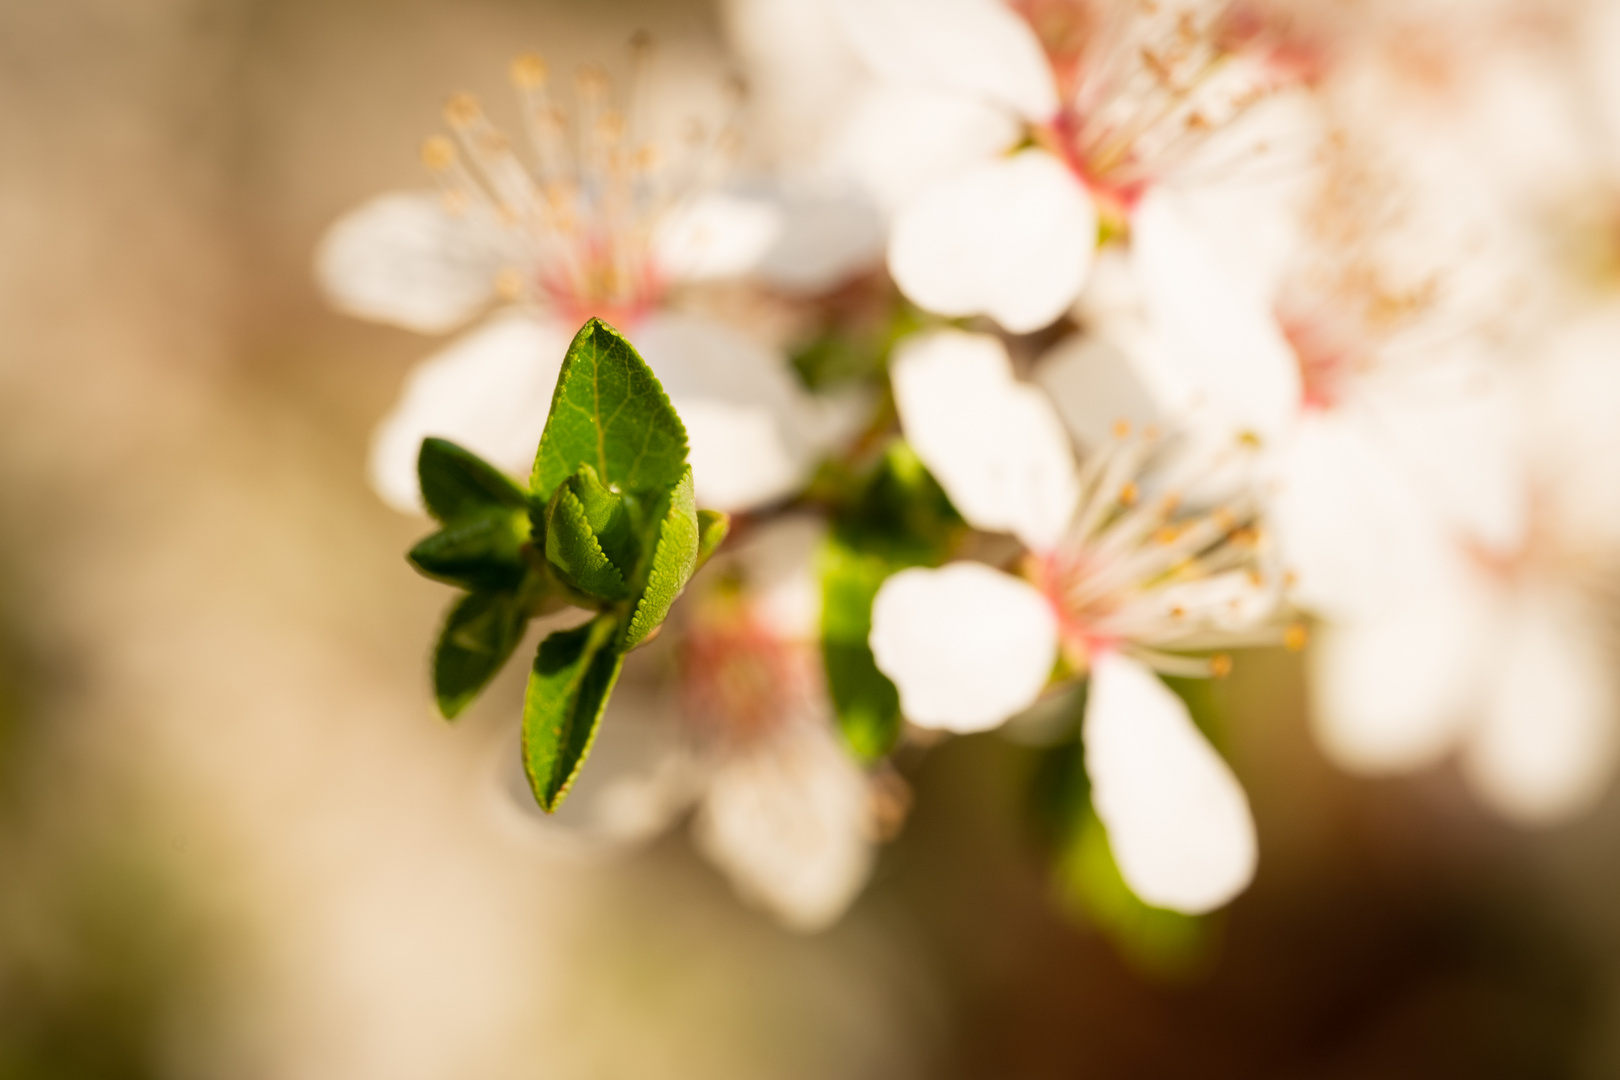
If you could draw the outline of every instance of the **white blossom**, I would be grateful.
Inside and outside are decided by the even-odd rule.
[[[920,436],[915,449],[970,524],[987,531],[1013,531],[1028,551],[1014,573],[971,562],[902,572],[885,581],[874,604],[870,641],[877,664],[899,689],[903,709],[914,725],[966,732],[994,727],[1036,702],[1059,660],[1092,676],[1086,719],[1087,767],[1098,794],[1096,805],[1127,881],[1148,902],[1196,913],[1223,905],[1248,883],[1255,862],[1253,825],[1241,787],[1192,723],[1184,704],[1152,674],[1207,675],[1223,672],[1230,661],[1179,652],[1282,639],[1282,631],[1269,625],[1281,583],[1265,567],[1263,538],[1253,527],[1256,501],[1242,486],[1211,506],[1193,505],[1188,495],[1210,496],[1212,476],[1249,453],[1237,443],[1205,463],[1183,459],[1156,434],[1121,432],[1077,469],[1056,413],[1036,388],[1018,381],[998,340],[951,330],[920,335],[897,350],[892,375],[903,428]]]
[[[1073,0],[1014,5],[994,0],[829,0],[855,50],[884,82],[863,120],[876,134],[861,139],[871,172],[896,205],[889,266],[900,288],[920,306],[948,315],[988,314],[1011,332],[1036,331],[1069,310],[1087,281],[1100,236],[1126,236],[1148,288],[1163,289],[1166,325],[1180,334],[1182,307],[1217,320],[1208,330],[1190,328],[1188,341],[1244,355],[1253,344],[1276,355],[1275,331],[1267,323],[1263,297],[1235,271],[1238,261],[1215,257],[1186,216],[1165,208],[1180,197],[1170,187],[1200,188],[1230,178],[1232,163],[1274,139],[1305,145],[1293,111],[1258,107],[1291,79],[1261,34],[1229,15],[1224,4],[1110,5]],[[1243,208],[1263,218],[1279,216],[1280,198],[1270,189]],[[1267,231],[1263,226],[1229,228],[1226,236],[1243,238]]]

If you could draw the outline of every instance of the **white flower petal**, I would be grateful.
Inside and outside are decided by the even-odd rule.
[[[441,196],[430,192],[400,192],[381,195],[345,215],[327,231],[315,255],[316,278],[332,305],[346,313],[424,333],[441,333],[464,323],[492,301],[502,256],[471,222],[446,212]]]
[[[1131,350],[1104,333],[1075,333],[1064,338],[1040,359],[1034,373],[1034,381],[1046,390],[1070,432],[1085,447],[1098,447],[1109,440],[1117,422],[1124,420],[1137,429],[1166,423],[1166,408],[1131,356]]]
[[[1282,333],[1271,310],[1272,299],[1252,287],[1245,288],[1209,249],[1168,190],[1154,189],[1140,203],[1131,217],[1131,252],[1147,314],[1168,360],[1178,365],[1205,396],[1225,413],[1262,435],[1273,438],[1284,432],[1297,413],[1302,395],[1297,359]]]
[[[422,512],[416,467],[421,440],[429,435],[448,439],[470,450],[514,476],[527,479],[547,416],[555,385],[572,332],[561,325],[537,319],[522,311],[501,312],[420,364],[409,374],[398,403],[373,434],[368,470],[373,487],[386,502],[403,512]]]
[[[1504,814],[1523,823],[1552,823],[1590,809],[1603,794],[1614,772],[1620,743],[1616,738],[1616,704],[1611,669],[1602,651],[1603,627],[1570,598],[1542,589],[1528,588],[1515,607],[1505,651],[1489,685],[1483,721],[1464,754],[1465,773],[1479,793]]]
[[[1011,531],[1035,551],[1050,550],[1070,521],[1079,495],[1077,470],[1066,433],[1050,402],[1038,388],[1015,380],[1004,346],[994,337],[943,329],[914,336],[897,347],[891,365],[891,380],[905,436],[966,519],[986,531]]]
[[[836,186],[827,185],[817,188],[798,187],[781,192],[778,197],[780,229],[756,268],[756,276],[778,288],[797,293],[813,293],[829,289],[856,273],[878,267],[882,262],[886,237],[884,223],[871,198],[852,185]]]
[[[1058,629],[1056,618],[1043,596],[1027,583],[981,564],[960,561],[940,569],[908,568],[885,581],[874,600],[869,641],[877,667],[897,685],[904,714],[916,725],[965,733],[990,729],[1033,704],[1047,683],[1057,657]]]
[[[1511,384],[1499,377],[1493,355],[1471,355],[1455,346],[1445,352],[1430,348],[1427,365],[1403,377],[1365,383],[1361,391],[1373,437],[1391,447],[1408,466],[1422,492],[1461,533],[1493,551],[1516,551],[1523,541],[1528,522],[1527,488],[1520,425],[1527,411],[1523,399],[1509,392]]]
[[[889,267],[899,287],[915,304],[952,317],[986,313],[1012,333],[1034,332],[1058,319],[1077,299],[1096,253],[1097,215],[1089,194],[1060,160],[1042,150],[1028,150],[989,162],[928,188],[896,215],[889,248]]]
[[[787,925],[802,932],[821,929],[838,920],[864,884],[873,865],[871,792],[867,778],[838,743],[828,724],[801,723],[784,730],[780,736],[718,766],[693,824],[699,849],[728,876],[741,895],[773,911]]]
[[[828,153],[830,167],[853,178],[875,201],[882,210],[892,213],[934,182],[1006,154],[1019,142],[1023,130],[1014,115],[971,99],[882,82],[859,94],[830,142]]]
[[[755,268],[781,236],[784,227],[782,209],[771,200],[724,193],[712,193],[674,208],[660,220],[652,238],[653,257],[662,274],[671,281],[694,281],[739,276]]]
[[[738,572],[746,584],[751,610],[775,634],[788,641],[814,642],[819,638],[822,602],[817,560],[827,530],[823,518],[796,512],[750,529],[739,542],[716,559],[717,566]]]
[[[1408,590],[1422,588],[1457,555],[1444,530],[1444,523],[1432,501],[1423,500],[1412,479],[1369,429],[1337,411],[1313,412],[1302,418],[1294,440],[1282,450],[1272,519],[1286,563],[1296,576],[1295,599],[1319,613],[1338,618],[1366,618]]]
[[[1319,627],[1310,654],[1312,720],[1318,742],[1331,761],[1348,770],[1372,776],[1409,771],[1435,764],[1459,742],[1477,699],[1491,635],[1502,626],[1490,592],[1466,577],[1445,588],[1438,579],[1432,586],[1408,593],[1376,615],[1342,624],[1327,623]]]
[[[1150,904],[1194,915],[1221,907],[1244,889],[1252,879],[1257,859],[1256,835],[1246,796],[1233,773],[1193,724],[1184,703],[1141,663],[1117,654],[1105,653],[1094,658],[1083,730],[1087,771],[1091,778],[1093,804],[1108,833],[1110,845],[1122,875],[1135,894]]]
[[[1029,24],[999,0],[834,0],[843,26],[857,52],[881,76],[991,100],[1035,123],[1049,119],[1058,107],[1057,91],[1048,61]]]
[[[1573,321],[1550,341],[1536,364],[1524,372],[1529,383],[1530,423],[1529,443],[1538,475],[1556,478],[1557,482],[1546,486],[1547,505],[1538,507],[1546,516],[1547,526],[1581,547],[1604,549],[1620,544],[1620,484],[1615,483],[1613,462],[1620,459],[1620,425],[1613,421],[1620,412],[1620,344],[1620,305],[1611,303]]]
[[[800,388],[782,356],[721,324],[699,316],[667,312],[650,315],[632,333],[632,341],[658,376],[687,428],[697,501],[704,508],[744,512],[790,495],[804,480],[821,448],[816,439],[819,418],[810,397]]]

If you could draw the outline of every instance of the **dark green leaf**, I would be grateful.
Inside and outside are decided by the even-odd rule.
[[[522,738],[525,769],[539,805],[549,813],[559,806],[588,754],[609,695],[624,659],[614,643],[620,632],[617,617],[604,613],[583,626],[551,634],[539,647],[525,697]]]
[[[527,621],[527,612],[517,597],[509,593],[474,592],[463,597],[451,608],[435,649],[433,663],[435,693],[440,711],[448,719],[454,718],[477,696],[504,664],[522,637]]]
[[[722,512],[710,510],[698,510],[697,517],[699,536],[697,565],[701,567],[714,553],[730,532],[730,516]]]
[[[455,521],[469,514],[497,507],[522,509],[528,506],[528,493],[518,484],[494,467],[467,450],[443,439],[430,437],[423,440],[418,459],[418,472],[423,499],[430,513],[441,522]]]
[[[901,733],[902,719],[897,689],[876,666],[869,648],[865,646],[823,642],[823,657],[829,692],[845,742],[858,759],[869,762],[877,761],[892,751]]]
[[[673,603],[696,569],[699,546],[699,530],[691,470],[687,466],[664,504],[666,508],[656,525],[656,543],[650,546],[644,541],[644,550],[651,546],[652,558],[644,561],[643,579],[632,619],[626,633],[624,648],[628,650],[643,642],[663,621]]]
[[[426,576],[470,589],[513,589],[522,580],[526,567],[521,548],[529,540],[530,522],[526,513],[497,506],[466,513],[412,547],[407,557],[414,567]]]
[[[603,484],[622,493],[663,493],[679,482],[687,454],[686,430],[651,370],[621,334],[594,317],[577,333],[565,357],[531,478],[531,490],[545,499],[583,464],[590,464]]]

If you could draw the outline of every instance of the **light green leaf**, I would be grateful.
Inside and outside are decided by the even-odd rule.
[[[699,531],[691,469],[686,467],[667,499],[665,511],[656,522],[656,545],[651,545],[653,558],[644,561],[637,603],[626,634],[624,648],[628,650],[642,643],[663,621],[673,603],[696,569],[699,544]],[[649,546],[644,539],[644,550]]]
[[[522,740],[525,770],[538,803],[547,813],[555,810],[561,803],[587,757],[609,695],[621,669],[623,656],[614,644],[621,631],[616,616],[604,613],[583,626],[551,634],[540,646],[531,673],[525,699]]]
[[[517,588],[527,567],[521,550],[530,537],[530,520],[525,512],[501,506],[492,506],[464,513],[415,545],[406,556],[413,566],[426,576],[473,590]]]
[[[655,376],[635,350],[618,332],[594,317],[577,333],[565,357],[531,478],[531,491],[545,499],[583,464],[590,464],[603,484],[620,493],[663,493],[679,482],[688,449],[685,429]]]
[[[730,518],[728,514],[719,511],[707,510],[698,510],[697,515],[699,537],[697,563],[699,567],[705,564],[719,547],[729,533],[730,525]]]
[[[608,600],[623,600],[628,594],[624,573],[606,554],[593,529],[586,509],[568,482],[558,486],[551,500],[547,515],[545,545],[546,557],[569,584],[589,594]]]
[[[522,637],[528,616],[522,602],[512,593],[473,592],[463,597],[451,608],[434,651],[433,670],[435,693],[440,712],[448,719],[453,719],[477,696],[504,664]]]
[[[529,495],[522,487],[499,470],[465,449],[447,440],[431,437],[423,439],[418,458],[418,475],[424,502],[431,515],[441,522],[455,521],[470,514],[498,507],[521,509],[528,507]]]

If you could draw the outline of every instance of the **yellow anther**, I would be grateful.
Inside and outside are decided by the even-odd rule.
[[[1139,498],[1139,488],[1135,482],[1126,482],[1119,491],[1118,501],[1125,507],[1135,506]]]
[[[524,277],[521,271],[514,267],[504,267],[497,274],[495,280],[495,289],[500,298],[507,301],[515,301],[522,298],[524,291]]]
[[[1231,532],[1235,527],[1237,523],[1236,515],[1228,509],[1220,508],[1213,515],[1214,524],[1223,532]]]
[[[1132,426],[1129,420],[1124,418],[1120,418],[1115,420],[1112,426],[1112,433],[1114,438],[1122,440],[1128,438],[1132,430]]]
[[[1234,663],[1228,654],[1218,654],[1211,657],[1209,661],[1209,668],[1211,675],[1217,678],[1223,678],[1230,674]]]
[[[543,59],[536,54],[526,53],[513,60],[510,69],[510,76],[514,84],[522,90],[534,90],[545,86],[548,74],[548,69]]]
[[[1284,640],[1285,647],[1291,652],[1302,652],[1308,643],[1309,637],[1308,631],[1304,624],[1296,622],[1288,626],[1285,631]]]
[[[1298,580],[1298,575],[1296,571],[1288,570],[1284,576],[1284,587],[1290,589],[1296,587]]]
[[[457,129],[466,128],[478,122],[482,115],[480,103],[475,95],[463,92],[453,95],[447,102],[444,109],[444,115],[447,122]]]
[[[1180,620],[1186,617],[1185,607],[1179,606],[1173,606],[1169,613],[1171,618],[1175,620]]]
[[[456,151],[451,140],[443,136],[433,136],[424,141],[421,152],[423,162],[431,170],[442,171],[451,167],[456,159]]]
[[[1238,434],[1237,440],[1239,444],[1247,448],[1254,449],[1261,447],[1262,443],[1261,437],[1255,432],[1251,430],[1246,430]]]
[[[1171,544],[1181,536],[1184,530],[1182,526],[1175,524],[1168,524],[1157,529],[1153,535],[1154,542],[1163,545]]]
[[[1229,542],[1236,545],[1247,546],[1254,546],[1258,544],[1259,534],[1256,529],[1249,527],[1232,531],[1229,537]]]

